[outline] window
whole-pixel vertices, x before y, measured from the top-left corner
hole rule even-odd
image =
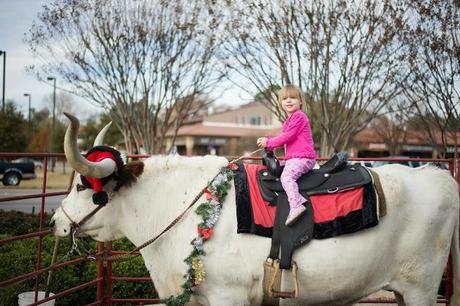
[[[250,125],[261,125],[261,117],[259,116],[257,117],[250,117]]]

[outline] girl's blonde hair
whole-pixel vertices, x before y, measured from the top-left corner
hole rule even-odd
[[[304,99],[302,91],[297,86],[293,85],[285,85],[285,86],[281,88],[278,92],[278,101],[281,105],[282,100],[288,97],[292,98],[296,98],[300,100],[303,104],[304,100]]]

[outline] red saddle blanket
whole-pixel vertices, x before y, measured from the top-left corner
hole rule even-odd
[[[363,210],[363,187],[358,187],[352,189],[334,193],[333,194],[317,195],[310,196],[313,209],[314,223],[320,223],[332,221],[340,217],[344,217],[355,211]],[[271,206],[268,202],[263,199],[258,187],[256,173],[266,167],[261,165],[247,164],[243,164],[246,174],[253,219],[255,224],[264,228],[269,228],[273,227],[276,209],[276,206]]]
[[[378,224],[377,207],[375,200],[375,195],[369,198],[368,194],[373,193],[373,186],[363,186],[330,194],[309,196],[313,209],[313,218],[315,225],[315,238],[326,238],[373,226]],[[276,205],[271,205],[263,199],[259,190],[256,173],[267,167],[261,165],[247,164],[243,164],[235,173],[236,200],[237,204],[238,233],[252,233],[263,236],[270,237],[275,218],[276,209]]]

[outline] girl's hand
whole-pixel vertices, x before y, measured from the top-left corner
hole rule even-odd
[[[262,138],[258,138],[257,141],[257,145],[260,147],[267,147],[267,143],[268,139],[267,137],[260,137]]]

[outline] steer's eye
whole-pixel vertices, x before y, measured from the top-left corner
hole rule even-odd
[[[77,184],[76,188],[77,186],[77,192],[83,191],[87,189],[88,188],[83,185],[79,184]]]

